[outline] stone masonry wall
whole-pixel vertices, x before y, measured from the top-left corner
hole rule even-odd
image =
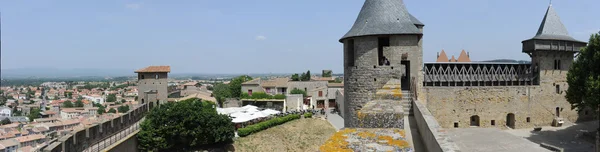
[[[60,138],[56,141],[47,145],[50,145],[42,150],[45,152],[54,152],[58,151],[69,152],[74,152],[83,151],[90,146],[105,138],[109,137],[123,129],[128,127],[135,123],[144,117],[149,108],[148,104],[144,104],[114,119],[105,121],[91,126],[85,129],[80,130],[76,130]]]
[[[390,60],[391,66],[379,66],[377,50],[378,46],[378,36],[366,36],[354,38],[354,46],[347,45],[349,39],[344,40],[344,57],[345,63],[344,68],[345,72],[344,99],[345,103],[343,108],[346,127],[359,127],[357,115],[357,111],[361,109],[367,102],[373,100],[377,89],[381,88],[384,84],[392,78],[399,78],[403,75],[404,70],[400,64],[400,58],[403,53],[408,53],[408,59],[411,60],[411,69],[412,75],[418,75],[419,67],[421,62],[420,58],[421,54],[419,45],[420,41],[418,35],[399,35],[390,37],[390,46],[384,48],[384,55]],[[351,47],[354,49],[354,66],[348,66],[350,58],[348,52]]]
[[[564,94],[556,94],[553,84],[542,84],[539,86],[532,86],[478,87],[425,87],[425,97],[427,101],[427,107],[436,118],[442,127],[447,128],[453,128],[456,121],[460,128],[469,127],[471,116],[478,115],[480,127],[489,127],[506,128],[507,114],[512,113],[515,117],[515,128],[527,128],[537,126],[547,126],[551,124],[556,114],[556,108],[559,107],[560,116],[574,122],[580,119],[589,119],[594,116],[589,112],[587,116],[580,116],[584,113],[579,113],[575,110],[571,110],[570,105],[564,97]],[[495,120],[495,125],[491,125],[491,120]],[[529,116],[531,122],[526,122]]]

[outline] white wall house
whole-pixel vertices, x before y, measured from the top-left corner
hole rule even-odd
[[[103,96],[97,95],[93,95],[89,96],[82,96],[86,99],[95,103],[104,104],[105,100]]]
[[[12,115],[12,109],[7,107],[1,107],[0,110],[0,116],[7,117],[11,117]]]

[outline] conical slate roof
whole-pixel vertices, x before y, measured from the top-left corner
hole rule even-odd
[[[577,40],[573,38],[569,35],[567,30],[563,23],[561,22],[560,18],[552,6],[551,4],[548,8],[543,20],[540,26],[536,35],[531,39],[553,40],[563,40],[568,41],[583,42]]]
[[[375,35],[402,34],[422,34],[416,25],[423,25],[422,23],[408,12],[402,0],[366,0],[354,24],[348,33],[343,36],[340,41],[347,38],[360,36]]]

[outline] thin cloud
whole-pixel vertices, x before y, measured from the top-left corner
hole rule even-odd
[[[142,7],[141,4],[137,3],[133,3],[131,4],[126,4],[126,8],[133,10],[137,10],[141,8]]]
[[[260,41],[266,40],[267,38],[267,37],[260,35],[258,36],[257,37],[256,35],[255,40]]]

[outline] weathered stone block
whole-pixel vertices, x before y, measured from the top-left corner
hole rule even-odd
[[[400,129],[369,129],[359,128],[357,129],[345,129],[338,132],[333,135],[324,145],[320,146],[319,151],[323,152],[338,151],[384,151],[403,152],[414,151],[410,145],[407,141],[404,130]]]
[[[396,100],[374,100],[367,103],[358,113],[358,119],[359,127],[364,128],[397,128],[404,129],[404,120],[403,122],[404,116],[403,109],[400,101]]]

